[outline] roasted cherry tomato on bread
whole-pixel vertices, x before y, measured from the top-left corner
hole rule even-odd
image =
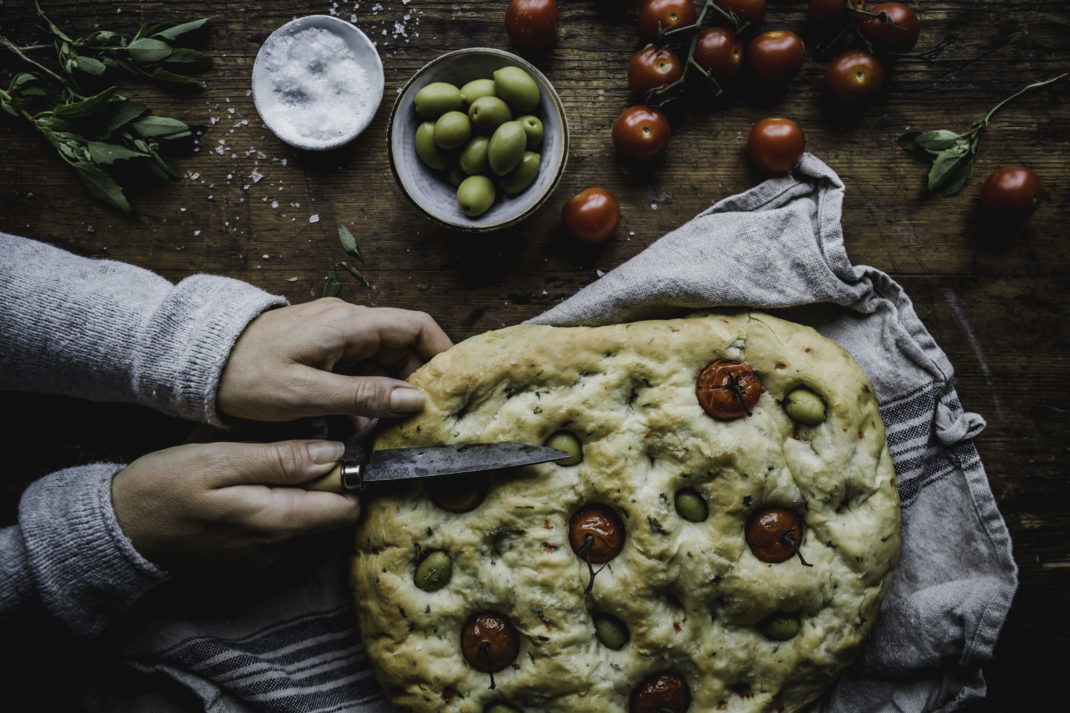
[[[461,647],[464,657],[473,668],[484,673],[493,673],[504,669],[515,660],[519,650],[519,634],[506,616],[492,612],[485,612],[472,617],[465,625],[461,633]]]
[[[746,64],[756,80],[764,84],[785,84],[797,75],[802,67],[805,56],[805,48],[802,40],[796,33],[786,30],[773,30],[758,35],[751,40],[746,49]]]
[[[620,218],[620,207],[615,198],[604,188],[592,187],[581,192],[566,202],[562,210],[562,220],[567,230],[580,241],[588,243],[601,243],[610,237],[617,228]]]
[[[555,42],[559,11],[556,0],[512,0],[507,8],[505,18],[505,27],[512,43],[521,49],[545,49]]]
[[[747,152],[754,164],[769,173],[784,173],[789,171],[800,161],[805,150],[805,138],[799,126],[793,120],[777,117],[759,120],[752,128],[747,139]]]
[[[683,73],[683,65],[678,55],[670,49],[659,49],[652,46],[646,46],[638,51],[629,62],[627,73],[630,88],[635,96],[643,99],[649,91],[656,88],[668,85],[680,79]]]
[[[782,508],[770,507],[755,512],[749,519],[745,527],[745,540],[755,556],[761,561],[769,563],[777,563],[785,561],[794,556],[802,542],[803,526],[801,521],[792,511]]]
[[[731,420],[750,415],[761,394],[761,382],[750,365],[745,362],[723,359],[719,359],[707,365],[699,375],[696,386],[696,395],[701,406],[710,417],[719,420]]]
[[[849,50],[835,57],[826,68],[825,77],[825,85],[826,93],[837,102],[848,104],[870,99],[879,93],[884,83],[885,73],[881,62],[871,54],[860,50]]]
[[[611,507],[600,505],[588,505],[576,511],[570,518],[569,531],[570,544],[574,552],[593,563],[604,563],[615,557],[622,549],[625,537],[624,525],[618,514]]]
[[[1039,194],[1042,188],[1038,175],[1026,166],[1015,165],[997,169],[988,176],[982,186],[980,200],[982,210],[988,215],[998,219],[1010,221],[1024,220],[1030,216],[1037,207]]]
[[[647,42],[652,42],[658,37],[659,31],[667,31],[677,27],[693,24],[697,18],[697,12],[692,0],[644,0],[639,12],[638,21],[640,37]]]
[[[624,110],[615,121],[612,128],[612,140],[615,149],[623,158],[634,161],[648,161],[663,155],[670,137],[670,128],[668,118],[659,109],[644,105],[635,105]]]
[[[691,696],[689,688],[684,680],[680,676],[670,673],[659,673],[646,678],[634,689],[630,697],[629,706],[629,713],[683,713],[688,710],[691,702]]]
[[[728,79],[737,74],[743,63],[743,49],[741,41],[731,30],[721,27],[710,27],[702,30],[697,36],[693,59],[712,77],[719,80]]]
[[[887,22],[881,17],[870,17],[860,28],[863,35],[879,50],[899,53],[908,52],[916,45],[920,32],[920,21],[912,9],[900,2],[889,2],[876,5],[868,10],[873,13],[882,14],[893,22]]]

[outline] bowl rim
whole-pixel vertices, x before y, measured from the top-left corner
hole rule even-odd
[[[323,14],[311,14],[295,18],[282,24],[269,34],[258,48],[249,77],[250,87],[254,105],[263,123],[279,140],[295,148],[310,151],[327,151],[339,148],[354,140],[367,129],[378,113],[385,90],[385,73],[382,59],[374,42],[356,25],[339,17]],[[264,111],[258,95],[255,78],[263,49],[273,37],[303,29],[305,25],[316,27],[332,26],[340,36],[349,35],[368,47],[372,51],[366,55],[374,60],[370,65],[362,63],[367,71],[375,76],[369,77],[377,89],[377,100],[365,120],[357,125],[353,132],[324,143],[296,143],[282,136],[274,127],[269,117],[272,113]]]
[[[468,233],[486,233],[504,229],[515,225],[530,216],[544,205],[555,191],[564,175],[569,157],[569,127],[563,103],[556,89],[547,77],[533,64],[519,55],[493,47],[469,47],[450,51],[436,57],[419,68],[398,91],[388,119],[386,141],[390,167],[396,183],[402,194],[425,218],[438,225]],[[540,198],[525,211],[506,221],[483,226],[454,222],[434,215],[416,201],[406,188],[398,171],[393,150],[393,137],[396,118],[403,98],[417,80],[430,68],[456,56],[466,54],[485,54],[501,56],[516,63],[543,81],[550,90],[549,96],[560,117],[562,126],[562,156],[560,168]]]

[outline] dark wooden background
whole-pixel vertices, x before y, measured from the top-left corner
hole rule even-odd
[[[967,708],[970,713],[1047,710],[1070,695],[1065,665],[1070,644],[1070,454],[1067,433],[1070,386],[1067,269],[1070,265],[1070,80],[1025,96],[1001,112],[983,140],[974,177],[955,198],[926,196],[925,167],[894,145],[897,135],[910,128],[963,130],[997,101],[1028,83],[1069,70],[1070,5],[1063,0],[940,0],[914,4],[922,20],[921,50],[953,32],[959,40],[933,62],[902,61],[890,72],[883,98],[859,117],[844,117],[821,101],[822,64],[811,57],[783,97],[773,101],[739,88],[727,102],[674,114],[669,154],[651,172],[632,172],[614,156],[608,127],[629,101],[625,68],[638,43],[635,27],[639,1],[563,0],[557,48],[535,60],[561,93],[571,128],[572,148],[566,174],[555,195],[531,220],[499,234],[475,238],[437,229],[412,211],[392,181],[385,150],[386,120],[395,92],[417,68],[444,51],[475,45],[508,48],[503,20],[506,3],[379,0],[264,1],[185,0],[130,2],[46,0],[43,7],[72,35],[103,27],[131,31],[139,23],[214,17],[206,47],[218,61],[201,93],[185,97],[135,83],[123,84],[127,95],[147,99],[158,113],[209,126],[198,151],[180,160],[187,179],[133,195],[137,213],[128,219],[92,200],[42,139],[6,116],[0,122],[0,229],[49,242],[81,254],[133,262],[176,280],[197,271],[227,274],[300,302],[319,296],[334,262],[345,258],[335,234],[338,223],[349,226],[363,248],[370,289],[342,274],[343,297],[360,303],[428,310],[456,340],[527,319],[564,299],[714,202],[761,181],[741,149],[754,121],[772,113],[794,118],[806,131],[808,148],[839,172],[847,186],[843,222],[850,259],[888,272],[907,289],[921,317],[954,364],[962,403],[989,421],[977,444],[1013,538],[1021,588],[993,660],[985,667],[990,697]],[[369,130],[350,146],[326,155],[305,155],[281,143],[262,127],[248,92],[251,63],[265,35],[294,16],[333,11],[377,39],[386,74],[385,100]],[[63,398],[3,394],[4,414],[15,422],[0,435],[4,521],[12,519],[18,492],[27,480],[57,468],[94,458],[127,459],[182,439],[190,426],[131,407],[90,405]],[[1020,163],[1033,167],[1044,182],[1048,199],[1021,230],[989,231],[975,210],[983,177],[999,166]],[[559,211],[566,198],[591,185],[604,185],[620,199],[624,215],[615,239],[599,249],[580,250],[561,232]],[[34,40],[32,2],[0,2],[3,33],[26,45]],[[806,37],[805,2],[769,1],[765,28],[791,28]]]

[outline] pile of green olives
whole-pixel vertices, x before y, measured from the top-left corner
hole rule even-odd
[[[532,184],[539,172],[541,157],[538,151],[543,139],[543,122],[532,113],[540,103],[540,91],[538,85],[528,72],[516,66],[505,66],[493,72],[493,78],[474,79],[459,87],[446,82],[433,82],[421,88],[414,97],[415,111],[422,120],[415,134],[415,149],[420,160],[430,168],[441,173],[457,191],[458,204],[466,216],[473,218],[483,214],[493,205],[499,190],[509,197],[517,196]]]

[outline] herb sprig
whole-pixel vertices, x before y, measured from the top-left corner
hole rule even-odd
[[[1068,72],[1046,80],[1030,84],[996,104],[983,118],[972,124],[966,131],[959,133],[944,129],[925,131],[912,130],[901,135],[897,141],[898,145],[922,160],[931,163],[927,184],[928,190],[932,192],[940,191],[944,196],[953,196],[961,190],[972,175],[974,162],[980,143],[981,138],[997,111],[1014,99],[1031,90],[1045,86],[1066,77]]]
[[[327,279],[323,292],[323,296],[328,297],[338,296],[341,290],[341,283],[338,277],[338,267],[341,267],[355,278],[361,281],[366,287],[371,287],[371,284],[361,271],[348,261],[343,260],[336,263]],[[337,228],[338,237],[344,251],[360,262],[364,263],[364,257],[360,250],[355,238],[345,225],[339,224]]]

